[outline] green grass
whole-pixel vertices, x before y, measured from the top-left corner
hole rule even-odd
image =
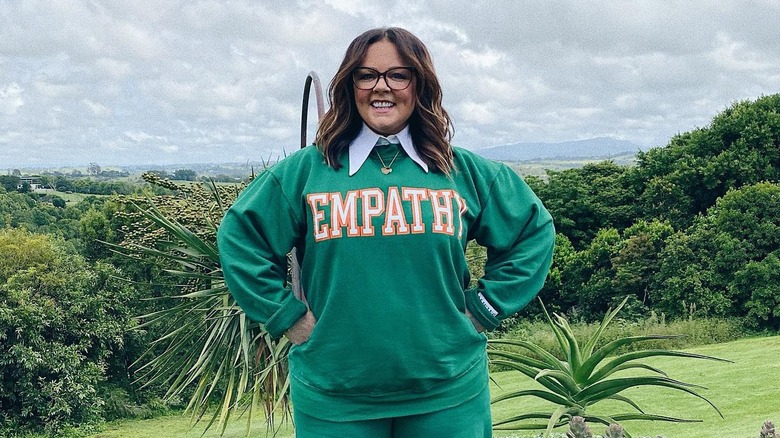
[[[106,196],[104,195],[95,195],[79,193],[71,192],[70,193],[66,192],[57,191],[49,189],[43,189],[41,190],[36,190],[35,193],[41,193],[53,196],[58,196],[65,200],[69,204],[75,204],[83,200],[88,197],[93,196]]]
[[[92,435],[92,438],[145,438],[154,437],[177,438],[216,438],[220,436],[218,427],[213,427],[204,435],[203,430],[206,423],[203,422],[193,426],[188,415],[172,415],[147,420],[121,421],[109,423],[102,432]],[[246,436],[246,421],[241,419],[230,421],[223,437],[228,438],[242,438]],[[257,418],[252,425],[252,432],[250,436],[257,437],[274,436],[270,432],[266,434],[266,428],[262,418]],[[293,429],[290,421],[278,423],[282,425],[276,437],[281,438],[291,438],[293,434]]]
[[[668,372],[670,377],[708,387],[699,392],[712,401],[722,411],[725,418],[721,419],[706,402],[679,392],[654,389],[638,388],[627,394],[648,412],[703,420],[703,423],[679,424],[656,422],[627,422],[623,424],[634,437],[662,435],[667,438],[752,438],[757,437],[762,424],[767,419],[780,423],[780,391],[777,384],[777,377],[780,373],[780,336],[740,340],[685,350],[732,360],[734,364],[674,358],[660,358],[646,362]],[[103,431],[91,438],[144,438],[154,436],[173,438],[219,437],[216,428],[204,435],[202,425],[191,427],[187,416],[176,415],[147,420],[125,421],[109,423]],[[529,399],[519,401],[498,403],[493,406],[493,419],[505,418],[520,412],[536,411],[544,408],[544,402]],[[516,372],[504,371],[491,374],[500,386],[491,388],[494,395],[504,391],[535,387],[535,383]],[[224,436],[228,438],[245,437],[245,421],[239,419],[230,423]],[[495,437],[531,438],[537,435],[529,432],[496,431]],[[604,413],[626,412],[625,406],[608,405],[606,401],[603,406],[596,406]],[[253,437],[267,436],[260,417],[253,426]],[[276,437],[292,438],[292,427],[287,423]],[[591,424],[594,434],[603,433],[605,427]]]

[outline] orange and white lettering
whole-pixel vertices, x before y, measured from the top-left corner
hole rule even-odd
[[[327,239],[330,237],[328,223],[319,223],[325,219],[325,212],[318,207],[321,205],[328,205],[328,193],[312,193],[307,195],[307,201],[312,212],[312,224],[314,231],[314,235],[315,241],[319,241]]]
[[[463,237],[463,217],[465,213],[466,213],[468,209],[465,201],[456,191],[453,196],[458,206],[458,238],[460,241]]]
[[[344,200],[339,192],[330,194],[331,208],[331,238],[337,238],[342,236],[342,227],[347,227],[347,235],[351,237],[360,236],[360,231],[357,225],[357,191],[348,191]]]
[[[414,188],[402,187],[402,196],[403,200],[411,202],[412,218],[411,232],[415,234],[425,232],[425,225],[423,222],[422,217],[421,200],[428,200],[428,193],[426,189],[418,188]]]
[[[399,193],[398,187],[393,186],[388,188],[387,200],[386,205],[384,226],[382,232],[383,235],[409,234],[409,228],[401,201]]]
[[[358,191],[361,198],[362,210],[362,221],[361,236],[373,236],[375,232],[372,219],[381,215],[384,211],[384,193],[378,188],[370,188]]]
[[[453,216],[452,199],[454,192],[451,190],[428,190],[431,201],[431,205],[433,213],[433,225],[432,229],[434,233],[439,233],[453,235],[454,233]]]

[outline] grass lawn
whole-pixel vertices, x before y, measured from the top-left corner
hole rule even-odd
[[[689,359],[661,358],[646,362],[665,371],[673,378],[707,387],[699,392],[713,402],[723,413],[723,419],[704,401],[681,392],[662,389],[637,388],[626,394],[649,413],[704,420],[700,423],[677,424],[660,422],[627,422],[623,425],[634,437],[662,435],[667,438],[756,438],[764,420],[780,421],[780,393],[776,384],[780,369],[778,354],[780,350],[780,336],[743,340],[694,348],[687,351],[733,360],[734,364]],[[143,438],[155,436],[174,438],[219,437],[215,429],[202,436],[202,425],[191,428],[187,416],[170,416],[148,420],[125,421],[108,424],[103,432],[93,435],[92,438]],[[493,419],[505,418],[521,412],[547,410],[544,401],[529,400],[499,402],[493,406]],[[500,386],[491,388],[494,395],[504,391],[536,387],[535,383],[516,372],[499,372],[492,375]],[[230,423],[224,436],[228,438],[245,437],[245,421],[237,420]],[[496,431],[495,437],[529,438],[536,435],[528,432]],[[598,406],[602,413],[622,413],[628,411],[627,405],[610,405]],[[254,423],[252,437],[266,436],[261,418]],[[276,436],[280,438],[292,438],[292,429],[288,423]],[[605,427],[591,424],[594,434],[602,434]]]
[[[203,435],[203,430],[207,422],[203,422],[192,427],[188,415],[174,415],[146,420],[124,421],[109,423],[102,432],[95,434],[91,438],[147,438],[151,437],[172,438],[215,438],[220,437],[219,429],[214,427]],[[246,421],[239,419],[230,422],[223,437],[228,438],[242,438],[246,436]],[[252,425],[252,437],[273,437],[273,432],[266,433],[266,428],[263,422],[263,418],[257,418]],[[290,422],[280,422],[281,427],[276,437],[281,438],[291,438],[293,434],[293,429]]]
[[[35,193],[44,193],[50,195],[54,195],[58,196],[62,198],[69,204],[73,204],[77,203],[90,196],[106,196],[104,195],[94,195],[79,193],[70,193],[52,190],[50,189],[40,189],[35,191]]]

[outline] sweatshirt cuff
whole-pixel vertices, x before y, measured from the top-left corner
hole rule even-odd
[[[497,317],[498,313],[496,309],[487,300],[482,293],[475,289],[469,289],[465,291],[466,305],[468,309],[476,320],[488,331],[492,331],[499,326],[500,321]]]
[[[264,326],[265,330],[275,339],[278,339],[304,315],[308,309],[306,305],[295,297],[291,297],[268,319]]]

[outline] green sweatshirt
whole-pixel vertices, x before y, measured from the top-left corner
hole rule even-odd
[[[542,287],[552,258],[554,231],[551,217],[524,181],[507,166],[486,160],[464,149],[454,148],[455,168],[450,177],[438,172],[425,172],[401,150],[389,175],[382,174],[380,162],[373,153],[354,176],[348,176],[347,153],[341,159],[346,166],[337,171],[326,165],[321,153],[313,146],[294,153],[258,176],[241,194],[219,225],[218,243],[225,279],[234,297],[250,319],[262,323],[272,336],[279,337],[305,313],[308,306],[295,298],[285,283],[287,270],[286,253],[297,246],[306,300],[317,322],[308,342],[291,348],[289,359],[293,407],[315,417],[333,421],[348,421],[425,413],[456,405],[480,393],[487,380],[486,337],[477,331],[465,314],[466,307],[488,331],[526,305]],[[489,249],[484,275],[472,289],[464,251],[471,238]],[[388,163],[399,149],[394,145],[383,147],[383,160]]]

